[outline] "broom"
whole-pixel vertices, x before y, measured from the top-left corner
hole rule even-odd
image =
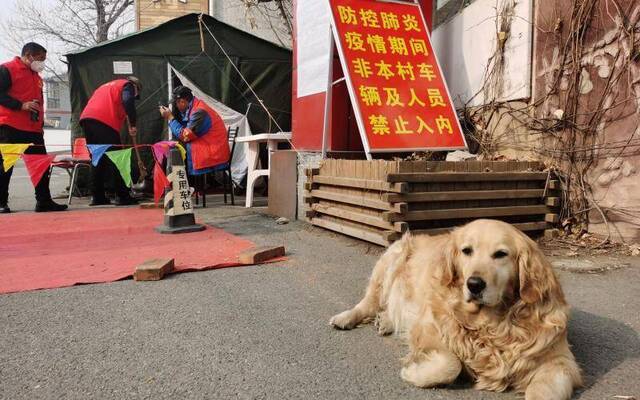
[[[144,193],[148,189],[146,182],[147,182],[145,178],[148,176],[148,172],[141,158],[139,150],[136,136],[131,136],[133,143],[137,161],[138,166],[140,174],[137,182],[131,186],[134,192]]]

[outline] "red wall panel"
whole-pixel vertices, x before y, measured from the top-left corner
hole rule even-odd
[[[325,93],[320,93],[300,98],[297,97],[297,56],[296,27],[294,23],[293,57],[294,61],[293,74],[292,119],[292,143],[298,151],[321,151],[324,119]],[[362,144],[350,101],[348,91],[344,82],[334,85],[332,97],[332,106],[330,120],[329,150],[336,151],[357,151],[362,150]],[[419,0],[424,15],[428,26],[432,28],[432,20],[433,0]],[[337,55],[334,61],[334,81],[342,76],[342,70]],[[296,1],[294,0],[294,15],[296,15]]]

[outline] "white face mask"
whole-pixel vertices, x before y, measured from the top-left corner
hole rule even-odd
[[[39,61],[35,60],[31,62],[30,67],[33,71],[39,73],[43,71],[45,67],[45,62],[43,61]]]

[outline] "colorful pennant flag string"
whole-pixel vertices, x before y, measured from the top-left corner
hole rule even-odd
[[[23,154],[32,144],[0,144],[0,152],[3,162],[3,168],[5,172],[12,168],[22,156],[34,187],[38,184],[55,159],[55,155],[39,154]],[[132,148],[112,151],[107,151],[115,145],[107,144],[86,145],[91,155],[93,166],[97,166],[102,156],[106,154],[117,168],[127,186],[131,187],[132,183],[131,172],[131,164]],[[167,157],[171,148],[175,147],[180,151],[182,158],[186,160],[186,150],[180,143],[173,141],[163,141],[151,145],[155,160],[154,173],[154,198],[157,205],[165,190],[170,183],[163,170],[161,165]]]
[[[88,149],[91,154],[92,165],[96,168],[101,158],[104,154],[111,146],[112,145],[106,144],[92,144],[87,146]]]
[[[23,154],[22,157],[30,177],[33,185],[36,187],[44,175],[49,169],[52,162],[56,155],[38,154]]]
[[[180,151],[183,161],[186,157],[186,151],[184,147],[180,143],[173,141],[164,141],[155,143],[152,147],[155,158],[157,162],[161,163],[165,160],[168,155],[171,148],[176,147]]]
[[[186,152],[185,148],[180,144],[181,143],[175,142],[175,146],[177,147],[181,154],[183,160],[186,160]]]
[[[119,171],[127,187],[131,187],[132,182],[131,173],[131,160],[132,148],[122,150],[105,152],[106,154],[111,160],[115,165]]]
[[[7,172],[13,167],[20,157],[26,150],[32,144],[0,144],[0,154],[2,155],[4,172]]]
[[[173,147],[175,142],[169,141],[162,141],[154,144],[152,147],[155,159],[159,163],[163,163],[167,156],[171,147]]]
[[[164,193],[165,188],[169,186],[170,183],[165,174],[160,164],[155,162],[154,171],[154,198],[155,204],[158,204],[160,200]]]

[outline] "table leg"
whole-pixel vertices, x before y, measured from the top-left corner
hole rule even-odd
[[[246,194],[245,207],[249,208],[252,206],[254,187],[256,177],[254,173],[257,167],[259,155],[259,142],[249,142],[247,147],[247,151],[246,156],[248,165],[247,180]]]
[[[267,170],[267,178],[270,178],[270,173],[271,163],[272,165],[271,159],[273,152],[277,151],[278,149],[278,141],[276,140],[269,140],[267,141],[268,161],[268,165],[266,166],[262,166],[262,168]]]
[[[266,168],[270,168],[271,164],[271,157],[272,153],[278,150],[278,141],[274,140],[269,140],[268,143],[268,156],[269,166]]]

